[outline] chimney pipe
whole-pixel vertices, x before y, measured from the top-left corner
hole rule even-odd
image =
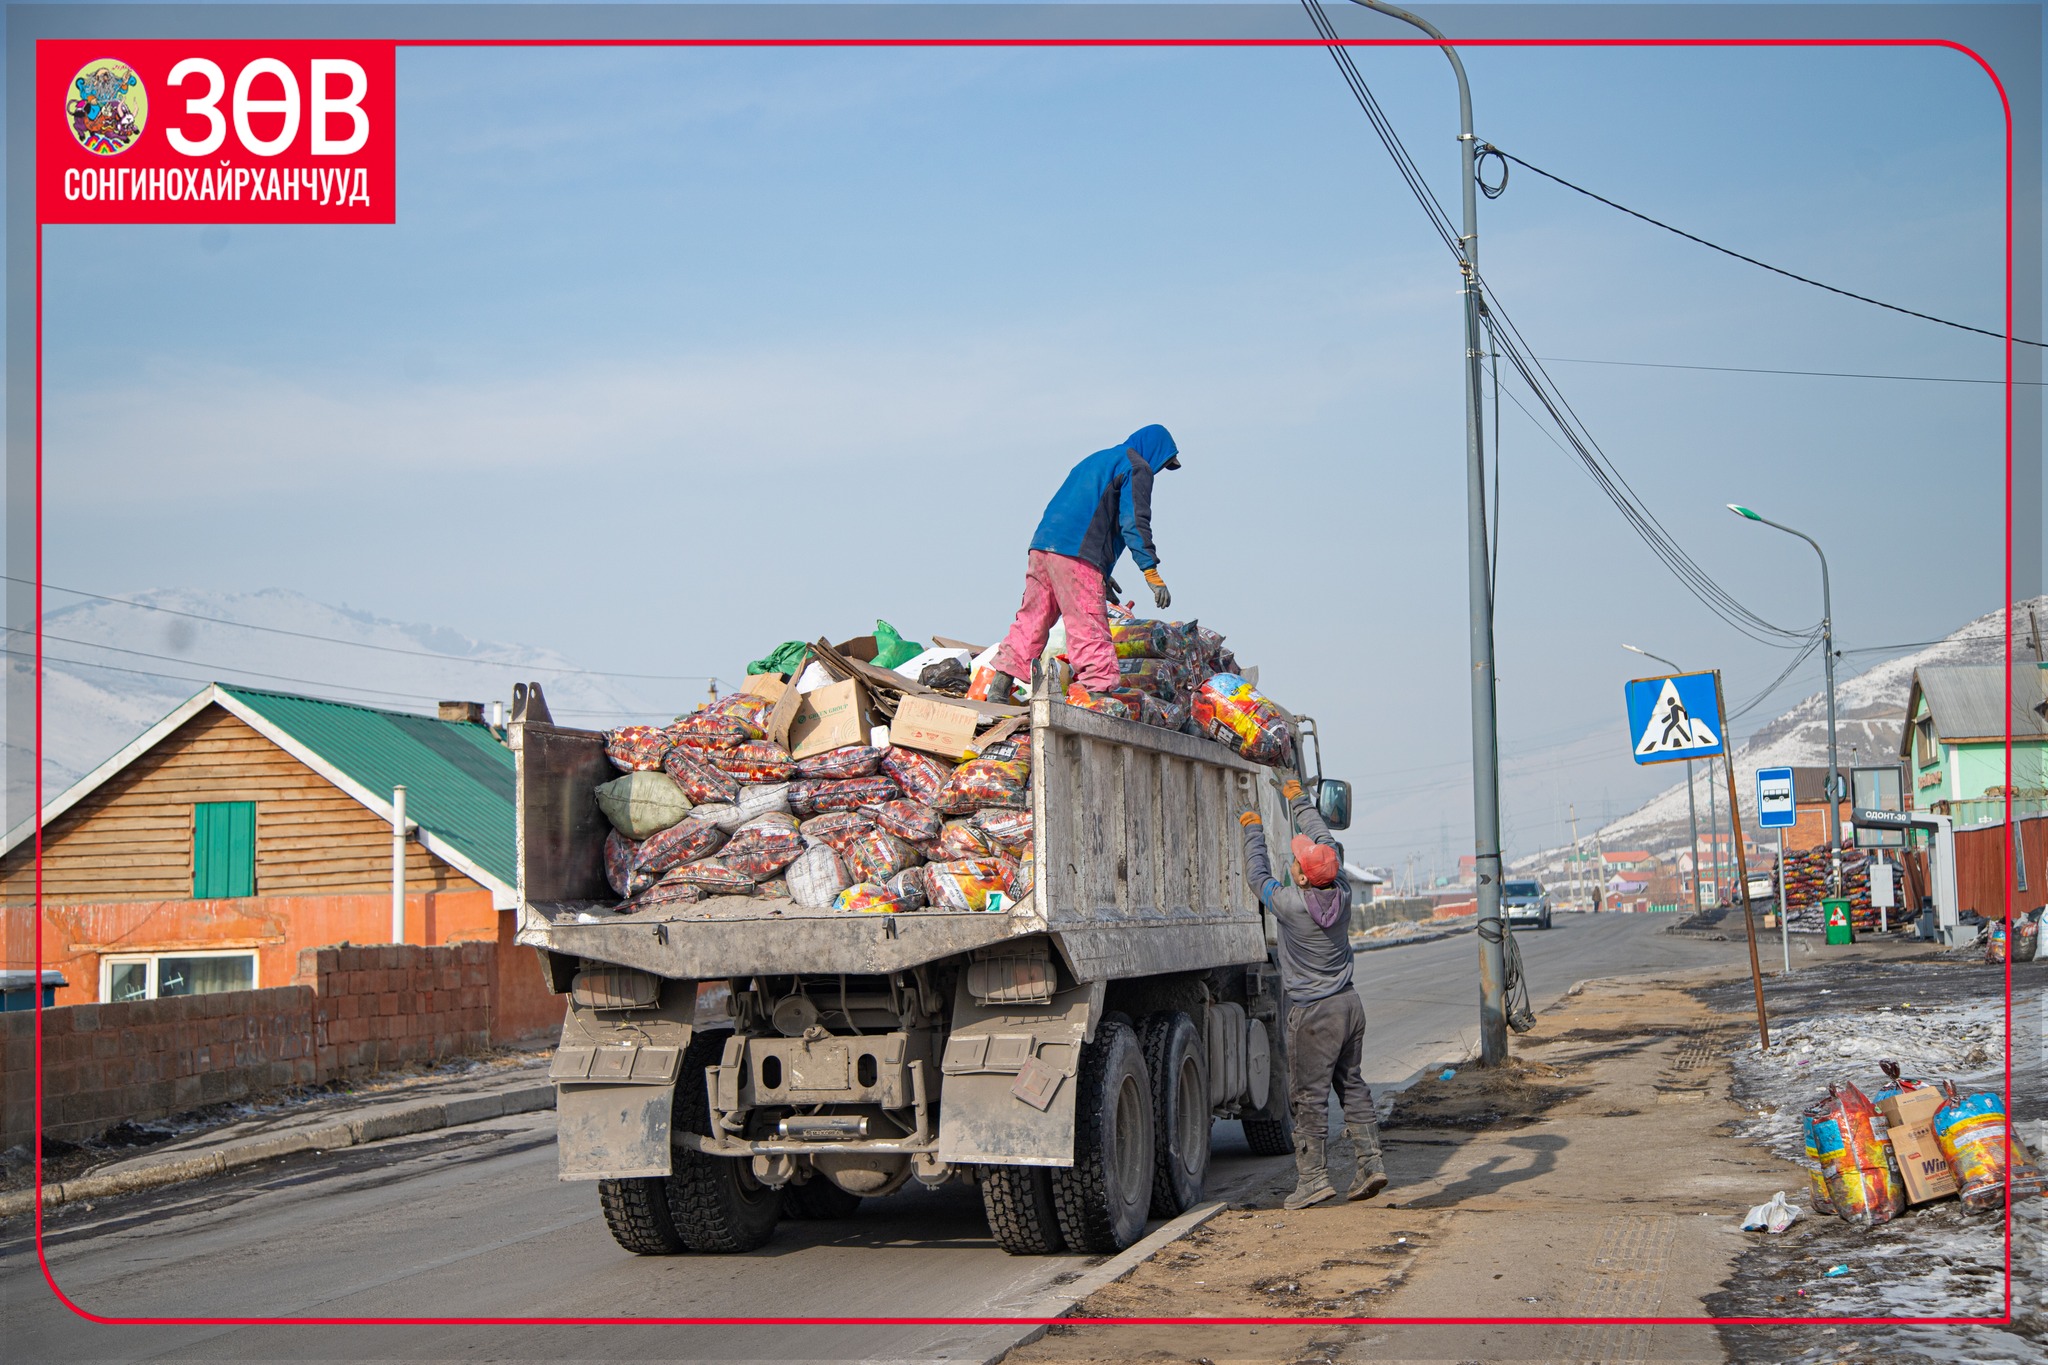
[[[393,944],[403,944],[405,939],[406,831],[406,788],[403,784],[395,786],[393,795],[391,936]]]

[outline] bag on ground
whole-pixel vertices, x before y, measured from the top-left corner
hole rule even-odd
[[[2009,1126],[2002,1098],[1995,1091],[1963,1095],[1952,1082],[1940,1082],[1946,1101],[1932,1118],[1936,1142],[1955,1174],[1962,1203],[1974,1208],[1994,1208],[2005,1199],[2007,1175],[2006,1148]],[[2040,1195],[2048,1188],[2017,1133],[2012,1133],[2011,1193],[2014,1199]]]

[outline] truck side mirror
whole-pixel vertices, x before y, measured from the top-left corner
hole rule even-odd
[[[1351,819],[1351,783],[1336,779],[1320,779],[1316,786],[1316,807],[1325,824],[1333,830],[1347,829]]]

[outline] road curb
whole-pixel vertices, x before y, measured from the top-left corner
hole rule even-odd
[[[333,1150],[555,1107],[555,1088],[550,1081],[495,1092],[399,1106],[360,1117],[229,1142],[208,1151],[163,1159],[116,1173],[93,1175],[42,1186],[40,1204],[45,1208],[85,1200],[139,1192],[212,1176],[298,1152]],[[27,1213],[37,1205],[34,1190],[0,1194],[0,1220]]]
[[[1066,1316],[1086,1298],[1127,1275],[1171,1243],[1180,1240],[1229,1207],[1229,1198],[1207,1200],[1159,1227],[1128,1248],[1068,1282],[1040,1292],[1019,1303],[1013,1310],[1016,1316],[1055,1319]],[[1015,1328],[983,1342],[978,1351],[950,1359],[974,1365],[998,1365],[1011,1351],[1042,1339],[1050,1323],[1018,1323]]]
[[[1476,919],[1472,922],[1459,925],[1437,933],[1373,940],[1353,945],[1352,951],[1356,953],[1435,942],[1465,932],[1469,932],[1476,927]]]

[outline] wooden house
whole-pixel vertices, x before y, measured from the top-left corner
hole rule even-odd
[[[532,953],[511,950],[516,908],[512,755],[472,703],[447,703],[434,718],[214,683],[43,807],[38,865],[37,821],[23,822],[0,842],[0,893],[5,897],[7,968],[31,968],[39,874],[44,966],[63,972],[58,1005],[289,985],[300,949],[343,942],[391,942],[394,788],[406,787],[405,942],[428,944],[481,939],[498,941],[504,971],[518,973],[517,1010],[559,1020],[560,1002],[545,991]]]

